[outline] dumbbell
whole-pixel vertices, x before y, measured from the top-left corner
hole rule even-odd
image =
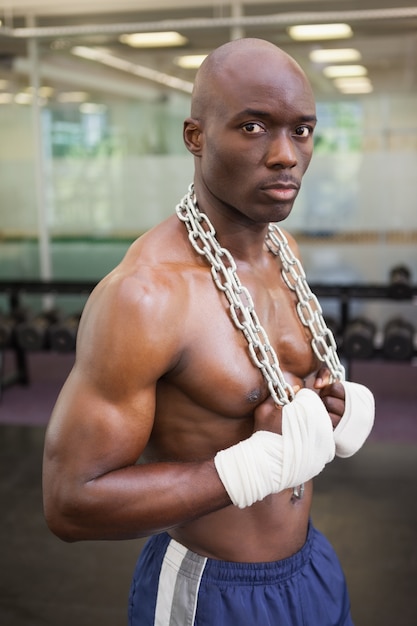
[[[66,318],[51,325],[48,332],[49,336],[49,345],[51,350],[62,353],[67,353],[75,350],[78,327],[81,314],[75,314]]]
[[[0,313],[0,350],[11,347],[13,347],[15,340],[15,331],[17,324],[21,323],[28,319],[29,315],[29,310],[22,308],[18,308],[10,314]]]
[[[55,310],[50,310],[37,315],[17,324],[15,330],[17,344],[22,350],[29,351],[37,351],[44,350],[49,348],[48,341],[48,330],[51,324],[56,323],[60,318],[60,313]]]
[[[388,287],[388,294],[391,298],[400,300],[401,299],[410,299],[412,295],[411,273],[408,267],[404,265],[398,265],[391,269],[390,274],[390,283]]]
[[[386,323],[384,330],[384,335],[382,347],[383,353],[387,359],[394,360],[410,360],[414,351],[414,340],[415,330],[412,324],[400,318],[395,318]]]
[[[366,318],[356,318],[348,323],[343,334],[343,351],[346,356],[350,358],[361,359],[368,359],[374,354],[375,346],[376,325]]]

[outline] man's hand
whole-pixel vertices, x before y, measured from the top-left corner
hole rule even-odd
[[[254,410],[254,433],[249,437],[228,448],[219,451],[216,455],[214,461],[217,472],[224,487],[234,505],[243,508],[263,499],[267,496],[301,484],[317,476],[327,464],[334,458],[335,450],[334,432],[327,408],[321,400],[318,393],[311,389],[298,389],[294,400],[283,407],[277,407],[270,397]]]
[[[282,407],[276,405],[270,395],[264,402],[257,407],[254,413],[254,431],[260,431],[258,430],[269,431],[278,434],[282,434]]]
[[[317,374],[314,383],[314,388],[319,391],[319,394],[329,414],[334,429],[338,425],[345,410],[345,391],[343,385],[339,382],[331,383],[331,377],[329,369],[326,367],[322,367]]]

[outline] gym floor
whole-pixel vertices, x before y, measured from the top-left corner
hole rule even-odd
[[[30,385],[26,386],[14,385],[4,390],[0,402],[0,624],[7,626],[126,626],[127,601],[131,575],[143,541],[63,543],[48,532],[42,513],[41,482],[42,449],[46,423],[57,394],[72,364],[73,356],[34,352],[29,358]],[[356,362],[351,367],[349,378],[368,385],[375,392],[377,412],[374,430],[364,448],[350,460],[335,459],[315,481],[315,496],[312,516],[315,524],[332,542],[341,560],[349,585],[355,626],[416,626],[417,619],[417,368],[409,364],[380,362]],[[14,368],[13,355],[6,353],[3,363],[5,375]]]

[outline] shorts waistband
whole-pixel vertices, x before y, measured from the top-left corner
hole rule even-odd
[[[224,561],[203,557],[184,547],[173,539],[169,539],[169,547],[181,555],[181,570],[184,576],[195,577],[196,564],[205,561],[203,566],[204,572],[203,576],[205,583],[209,582],[218,583],[231,581],[234,585],[243,584],[273,584],[289,578],[302,569],[309,560],[314,539],[314,528],[309,524],[306,542],[301,549],[291,556],[281,560],[269,562],[258,562],[252,563]]]

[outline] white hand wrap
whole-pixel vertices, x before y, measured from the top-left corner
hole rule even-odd
[[[339,423],[334,431],[334,438],[336,446],[336,456],[344,458],[349,457],[356,453],[363,445],[371,431],[374,423],[375,407],[374,398],[371,392],[364,386],[357,383],[342,381],[345,391],[345,411]]]
[[[266,431],[257,431],[249,438],[231,447],[217,453],[214,460],[218,474],[233,504],[242,509],[271,494],[302,484],[320,473],[326,464],[334,458],[335,446],[331,421],[322,401],[314,391],[303,389],[296,394],[295,400],[283,408],[282,423],[282,435]]]

